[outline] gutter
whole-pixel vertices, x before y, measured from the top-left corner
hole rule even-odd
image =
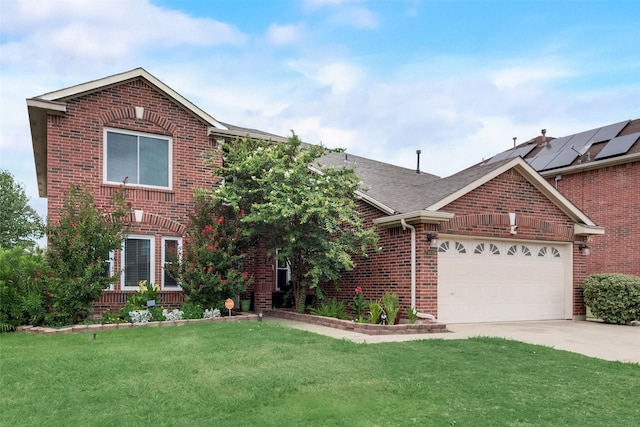
[[[425,313],[418,312],[416,309],[416,231],[414,226],[408,224],[404,218],[400,219],[403,229],[409,228],[411,232],[411,309],[416,313],[417,317],[430,320],[435,322],[436,320],[435,316]]]

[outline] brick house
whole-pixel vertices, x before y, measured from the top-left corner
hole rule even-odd
[[[586,259],[588,274],[615,272],[640,276],[640,118],[615,123],[558,138],[547,138],[543,129],[543,134],[487,160],[487,164],[519,154],[552,185],[594,221],[606,229],[606,233],[589,238],[590,255]]]
[[[588,240],[605,232],[566,195],[519,155],[508,154],[444,178],[351,155],[333,154],[321,159],[328,166],[352,166],[362,181],[358,204],[366,223],[378,227],[382,251],[360,260],[356,269],[344,274],[338,294],[343,298],[351,298],[354,286],[362,286],[368,298],[379,298],[386,290],[400,294],[402,307],[415,306],[423,317],[446,322],[467,322],[513,320],[568,319],[585,315],[580,286],[582,279],[588,274],[597,246]],[[98,204],[107,204],[124,177],[128,175],[127,198],[132,204],[131,231],[121,252],[113,255],[112,270],[124,272],[115,288],[105,291],[95,310],[120,306],[143,278],[161,285],[164,305],[179,305],[183,298],[178,285],[163,270],[165,251],[180,245],[185,232],[194,189],[211,185],[210,171],[202,154],[244,136],[281,141],[282,137],[219,122],[140,67],[131,71],[27,99],[40,196],[48,198],[48,217],[55,222],[66,190],[73,184],[83,184],[92,191]],[[286,263],[277,263],[258,248],[247,257],[253,278],[254,309],[265,310],[279,304],[280,292],[290,273]],[[593,247],[593,257],[583,256],[585,243]]]

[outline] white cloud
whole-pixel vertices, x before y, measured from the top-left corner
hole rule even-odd
[[[181,47],[196,47],[226,45],[239,45],[246,42],[247,36],[235,27],[212,19],[191,17],[181,12],[163,9],[143,0],[126,2],[126,8],[121,2],[109,2],[66,0],[61,0],[54,2],[3,2],[3,11],[1,21],[4,33],[8,34],[8,41],[2,45],[2,64],[28,61],[49,63],[54,67],[62,67],[70,61],[81,59],[96,58],[104,62],[112,60],[122,61],[124,57],[136,57],[146,50],[163,49]]]
[[[302,74],[307,78],[331,89],[331,94],[344,94],[353,90],[361,84],[364,79],[364,74],[362,70],[354,65],[346,62],[340,61],[329,62],[325,64],[317,64],[316,61],[289,61],[291,68]]]
[[[497,70],[493,73],[492,78],[493,83],[500,89],[507,88],[513,88],[524,84],[561,79],[569,77],[573,74],[567,67],[555,65],[550,65],[549,61],[540,61],[546,65],[541,67],[536,64],[514,66]],[[553,64],[557,64],[557,60],[550,63]]]
[[[276,45],[286,45],[295,43],[300,40],[304,27],[302,24],[292,25],[283,25],[273,24],[268,27],[266,37],[269,44]]]
[[[379,27],[379,20],[377,14],[366,7],[355,5],[359,2],[355,0],[306,0],[303,6],[306,10],[315,12],[320,10],[327,11],[329,15],[328,21],[335,24],[363,29],[374,29]]]

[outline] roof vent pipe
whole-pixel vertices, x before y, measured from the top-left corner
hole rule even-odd
[[[416,150],[417,158],[417,162],[416,173],[420,174],[420,158],[421,150]]]
[[[516,144],[517,137],[513,137],[512,140],[513,138],[513,147],[515,150]]]
[[[546,129],[542,129],[541,131],[542,135],[541,142],[541,146],[546,146],[547,144],[546,133]]]

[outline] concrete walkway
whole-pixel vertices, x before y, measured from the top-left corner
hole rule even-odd
[[[364,335],[359,333],[293,321],[278,319],[269,319],[269,321],[279,322],[290,327],[340,339],[345,339],[360,343],[375,343],[430,339],[464,339],[475,336],[498,337],[565,350],[605,360],[640,363],[640,327],[612,325],[595,322],[565,320],[520,322],[461,324],[447,324],[448,333],[409,335]]]

